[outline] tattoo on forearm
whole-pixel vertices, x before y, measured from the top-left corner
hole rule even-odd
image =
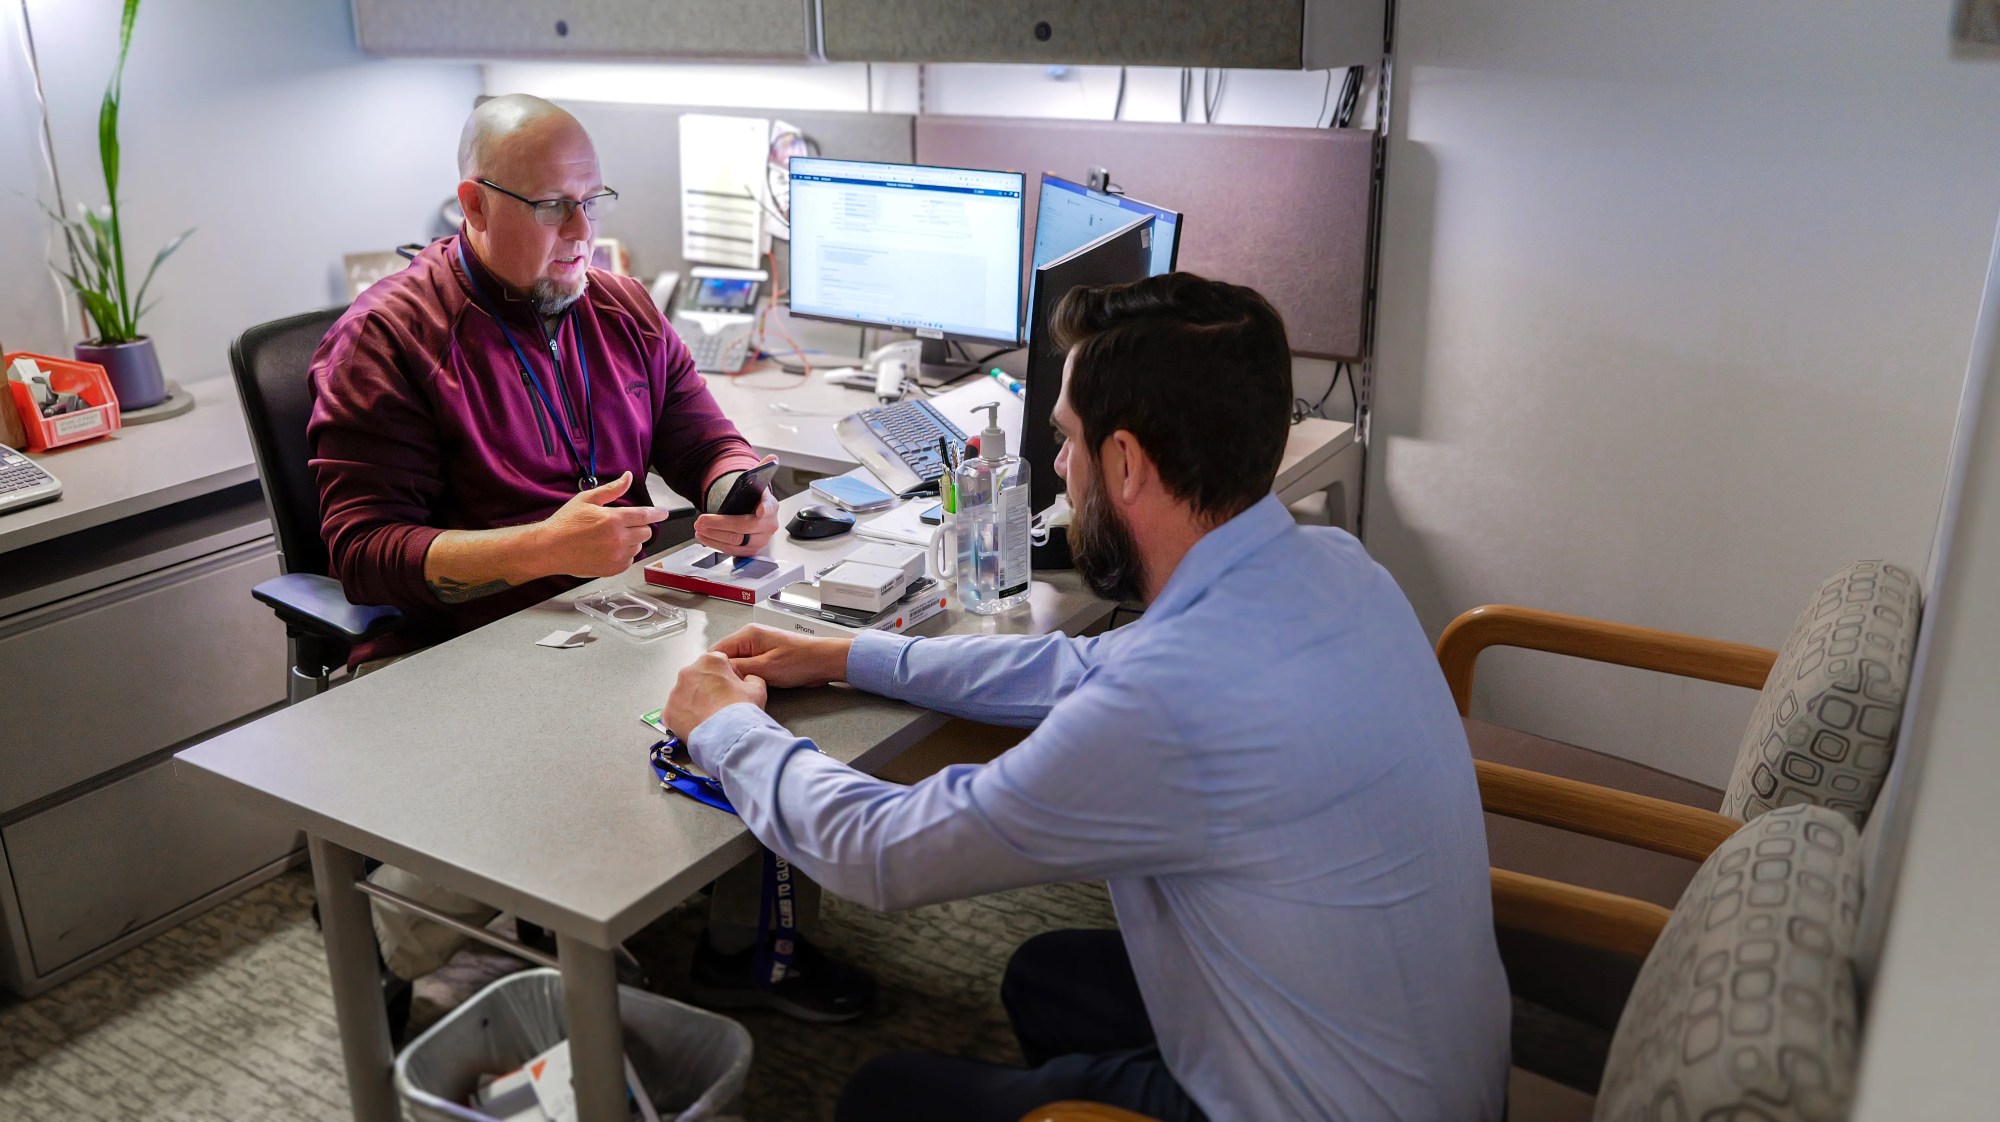
[[[440,578],[427,583],[440,601],[446,604],[459,604],[486,597],[503,591],[513,586],[502,578],[476,585],[450,578]]]

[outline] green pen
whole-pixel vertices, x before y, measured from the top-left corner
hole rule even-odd
[[[940,435],[938,442],[942,471],[939,480],[939,494],[943,511],[955,514],[955,488],[953,476],[954,464],[946,438]]]

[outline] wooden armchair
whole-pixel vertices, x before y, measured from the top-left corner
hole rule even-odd
[[[1462,717],[1469,717],[1475,663],[1480,652],[1495,646],[1525,648],[1749,688],[1763,688],[1778,655],[1775,650],[1528,608],[1492,605],[1467,611],[1447,626],[1437,646],[1439,660]],[[1698,862],[1742,825],[1740,821],[1697,807],[1486,760],[1474,760],[1483,804],[1487,812]],[[1496,923],[1503,927],[1577,941],[1636,958],[1646,955],[1664,926],[1670,910],[1657,904],[1496,867],[1492,872]]]
[[[1606,891],[1506,866],[1550,863],[1549,853],[1565,843],[1537,837],[1532,852],[1491,818],[1493,904],[1500,945],[1516,1000],[1515,1051],[1517,1065],[1580,1089],[1595,1092],[1605,1053],[1642,959],[1655,943],[1695,866],[1748,820],[1780,805],[1817,804],[1864,825],[1887,771],[1915,648],[1921,603],[1914,575],[1894,565],[1865,560],[1846,567],[1819,587],[1782,648],[1775,650],[1519,607],[1489,606],[1466,612],[1445,629],[1437,647],[1441,667],[1469,732],[1484,808],[1492,815],[1597,840],[1595,851],[1571,867],[1618,876],[1650,853],[1675,858],[1631,878],[1651,891]],[[1717,812],[1678,801],[1477,757],[1495,754],[1496,729],[1470,718],[1474,665],[1481,651],[1498,646],[1525,648],[1762,691]],[[1579,763],[1690,792],[1700,788],[1628,763],[1503,729],[1512,742],[1538,741],[1541,759]]]

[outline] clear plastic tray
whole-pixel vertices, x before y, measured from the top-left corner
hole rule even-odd
[[[580,598],[574,603],[578,610],[605,623],[630,638],[640,641],[648,641],[683,631],[687,625],[687,612],[641,593],[625,589],[616,589],[598,592]]]

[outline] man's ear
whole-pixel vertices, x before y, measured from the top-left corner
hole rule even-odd
[[[484,198],[477,184],[468,178],[460,181],[457,187],[457,197],[469,228],[484,233],[486,229],[488,218],[484,210]]]
[[[1121,429],[1112,433],[1104,443],[1100,460],[1104,477],[1103,483],[1106,493],[1114,497],[1123,505],[1134,503],[1141,497],[1147,486],[1158,479],[1150,458],[1131,431]]]

